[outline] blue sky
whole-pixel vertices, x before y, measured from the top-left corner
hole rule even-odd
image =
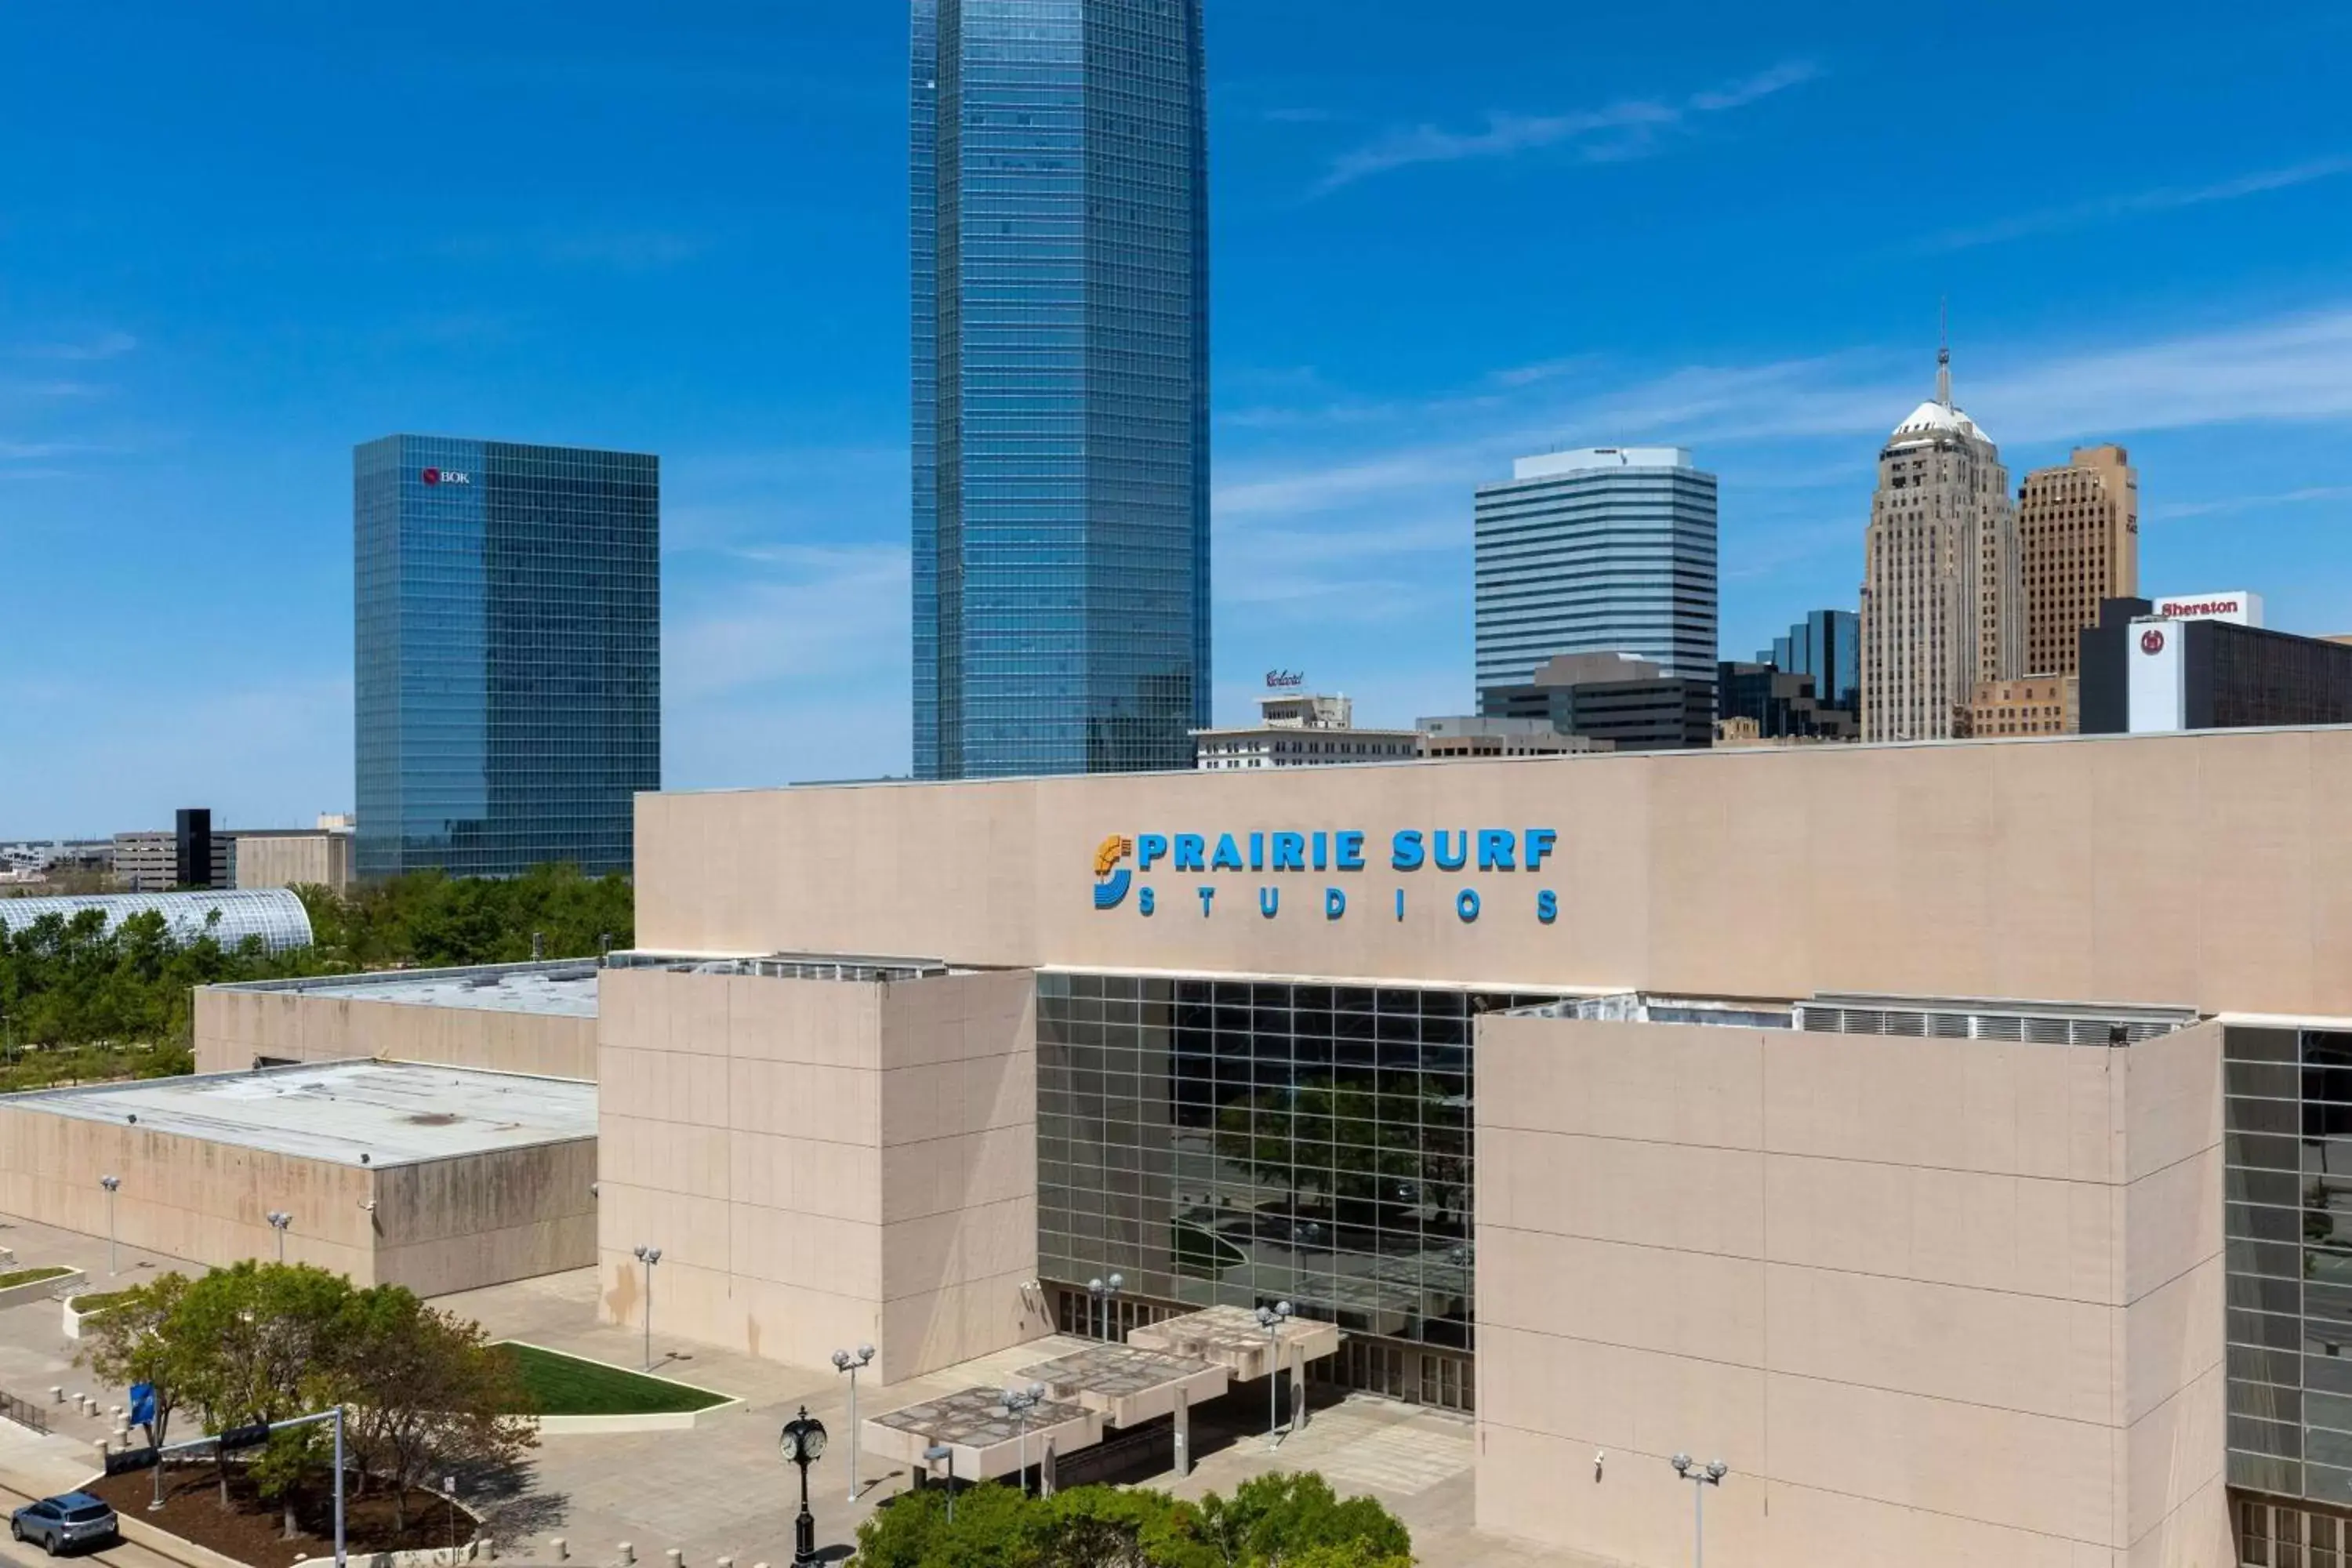
[[[1470,490],[1521,453],[1563,443],[1683,441],[1723,478],[1724,650],[1743,658],[1810,606],[1853,603],[1876,442],[1930,389],[1938,299],[1948,295],[1959,398],[2020,473],[2086,439],[2126,441],[2143,475],[2145,581],[2158,590],[2252,586],[2288,629],[2352,632],[2352,7],[2327,3],[1748,6],[1668,0],[1608,17],[1557,0],[1212,0],[1218,711],[1242,717],[1268,666],[1300,668],[1388,722],[1469,702]],[[904,12],[893,0],[332,5],[9,0],[0,105],[0,837],[162,826],[176,804],[211,804],[230,825],[289,824],[351,803],[350,446],[400,428],[653,449],[665,457],[667,779],[688,788],[903,771],[907,762]]]

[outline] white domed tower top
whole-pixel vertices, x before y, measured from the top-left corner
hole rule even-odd
[[[1946,434],[1954,434],[1990,443],[1992,438],[1952,404],[1950,358],[1948,346],[1939,349],[1936,398],[1921,405],[1892,433],[1894,444]]]

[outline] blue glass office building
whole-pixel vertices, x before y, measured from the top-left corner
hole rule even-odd
[[[1792,626],[1788,635],[1775,639],[1770,649],[1759,651],[1757,662],[1771,664],[1782,672],[1812,676],[1816,697],[1825,705],[1860,715],[1860,621],[1857,612],[1832,609],[1810,611],[1805,620]]]
[[[371,879],[436,868],[458,875],[509,876],[548,863],[570,862],[593,874],[633,868],[633,795],[660,788],[659,466],[652,455],[401,435],[357,447],[354,475],[357,874]]]
[[[912,0],[912,112],[914,764],[922,778],[1191,768],[1191,731],[1210,721],[1206,146],[1201,0]]]

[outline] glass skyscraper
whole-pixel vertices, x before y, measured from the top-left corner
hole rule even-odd
[[[1191,768],[1191,731],[1210,721],[1206,143],[1201,0],[912,0],[911,131],[914,769],[923,779]]]
[[[1479,692],[1528,684],[1537,669],[1559,654],[1625,653],[1655,663],[1664,675],[1714,682],[1717,658],[1717,480],[1694,467],[1689,451],[1672,447],[1612,447],[1559,452],[1519,459],[1511,480],[1479,488],[1475,502],[1475,679]]]
[[[1857,612],[1832,609],[1809,611],[1806,619],[1792,626],[1788,635],[1775,639],[1770,649],[1759,651],[1757,662],[1770,664],[1782,672],[1813,677],[1815,697],[1825,706],[1860,714],[1860,619]]]
[[[357,875],[371,879],[436,868],[456,875],[513,876],[540,864],[570,862],[593,874],[632,868],[634,794],[660,788],[659,466],[655,456],[401,434],[357,447],[354,476]]]

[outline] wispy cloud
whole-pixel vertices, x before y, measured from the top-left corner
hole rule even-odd
[[[1811,61],[1788,61],[1745,79],[1676,100],[1626,100],[1601,108],[1545,116],[1495,112],[1476,130],[1453,130],[1428,123],[1397,130],[1339,157],[1316,189],[1325,194],[1373,175],[1420,164],[1507,157],[1534,150],[1570,147],[1585,162],[1612,162],[1642,156],[1656,149],[1663,135],[1702,118],[1738,110],[1818,78],[1822,69]]]
[[[446,258],[467,262],[532,262],[554,267],[598,268],[631,273],[667,269],[697,259],[713,248],[714,241],[703,235],[656,229],[569,232],[531,229],[511,233],[456,235],[433,242],[431,251]]]
[[[18,351],[24,357],[58,361],[85,362],[110,360],[131,353],[137,347],[138,340],[127,331],[110,331],[89,340],[31,345]]]
[[[2162,504],[2149,509],[2148,521],[2179,521],[2208,516],[2229,515],[2315,502],[2334,501],[2352,501],[2352,486],[2319,486],[2283,492]]]
[[[730,552],[734,566],[722,580],[688,592],[665,630],[665,688],[669,698],[696,700],[749,689],[791,685],[818,688],[905,667],[910,609],[908,549],[899,544],[767,546]]]
[[[1503,417],[1454,418],[1458,395],[1398,405],[1397,427],[1423,433],[1421,441],[1368,450],[1327,447],[1319,459],[1230,467],[1214,500],[1219,521],[1245,525],[1426,507],[1441,494],[1467,498],[1470,487],[1507,474],[1510,458],[1558,447],[1649,439],[1707,447],[1812,438],[1868,439],[1884,435],[1927,390],[1927,368],[1877,351],[1749,363],[1692,365],[1614,379],[1601,364],[1524,388]],[[1961,401],[2004,442],[2053,441],[2254,422],[2352,420],[2352,305],[2119,348],[2090,347],[2032,354],[1992,344],[1961,368]]]
[[[2206,185],[2164,187],[2029,213],[1980,226],[1941,232],[1921,241],[1913,248],[1921,253],[1945,252],[2001,243],[2042,234],[2084,227],[2118,219],[2236,200],[2352,174],[2352,156],[2336,156],[2246,174]]]

